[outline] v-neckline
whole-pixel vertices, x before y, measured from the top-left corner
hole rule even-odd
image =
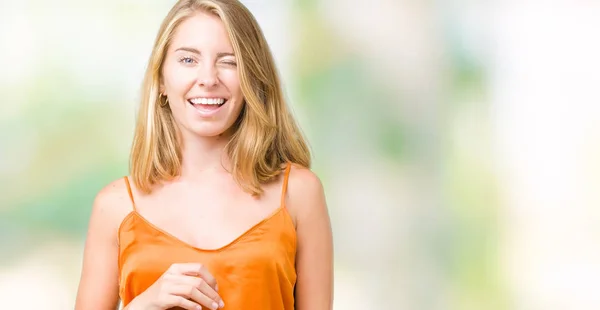
[[[134,215],[149,228],[173,241],[178,243],[188,248],[203,252],[217,252],[225,250],[230,247],[237,243],[256,229],[268,222],[277,215],[285,211],[287,209],[283,206],[281,206],[276,209],[270,214],[246,230],[241,234],[229,242],[219,247],[211,249],[198,247],[191,244],[174,235],[152,223],[152,222],[147,219],[136,210],[132,210],[131,213]]]

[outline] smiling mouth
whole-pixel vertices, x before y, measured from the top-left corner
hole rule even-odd
[[[227,99],[223,98],[193,98],[188,100],[189,103],[196,106],[196,105],[209,106],[221,106],[226,103]]]
[[[218,109],[224,105],[228,100],[224,98],[193,98],[188,100],[188,104],[189,103],[197,109],[199,110],[206,111],[210,111]]]

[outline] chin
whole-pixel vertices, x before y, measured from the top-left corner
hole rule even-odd
[[[192,127],[191,131],[194,136],[201,137],[216,137],[224,135],[230,132],[229,130],[232,126],[228,126],[213,124],[199,124]]]

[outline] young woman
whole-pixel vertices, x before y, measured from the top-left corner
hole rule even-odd
[[[174,5],[161,26],[148,64],[131,155],[131,176],[118,179],[100,190],[94,202],[84,253],[83,268],[76,303],[76,310],[112,310],[118,306],[120,297],[125,310],[169,309],[228,309],[232,310],[271,309],[323,310],[332,308],[333,275],[331,227],[322,186],[317,176],[309,170],[310,156],[306,143],[284,100],[273,58],[261,30],[251,13],[237,0],[181,0]]]

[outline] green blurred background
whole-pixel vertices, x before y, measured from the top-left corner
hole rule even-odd
[[[600,163],[600,35],[600,3],[593,1],[540,3],[532,0],[517,2],[498,1],[322,0],[249,0],[243,2],[254,12],[270,43],[283,76],[286,94],[314,150],[314,171],[322,178],[327,194],[335,237],[335,309],[493,309],[600,309],[600,249]],[[127,163],[142,75],[159,24],[174,1],[0,0],[0,263],[0,299],[4,308],[61,310],[73,308],[80,270],[84,238],[93,197],[107,183],[128,173]]]

